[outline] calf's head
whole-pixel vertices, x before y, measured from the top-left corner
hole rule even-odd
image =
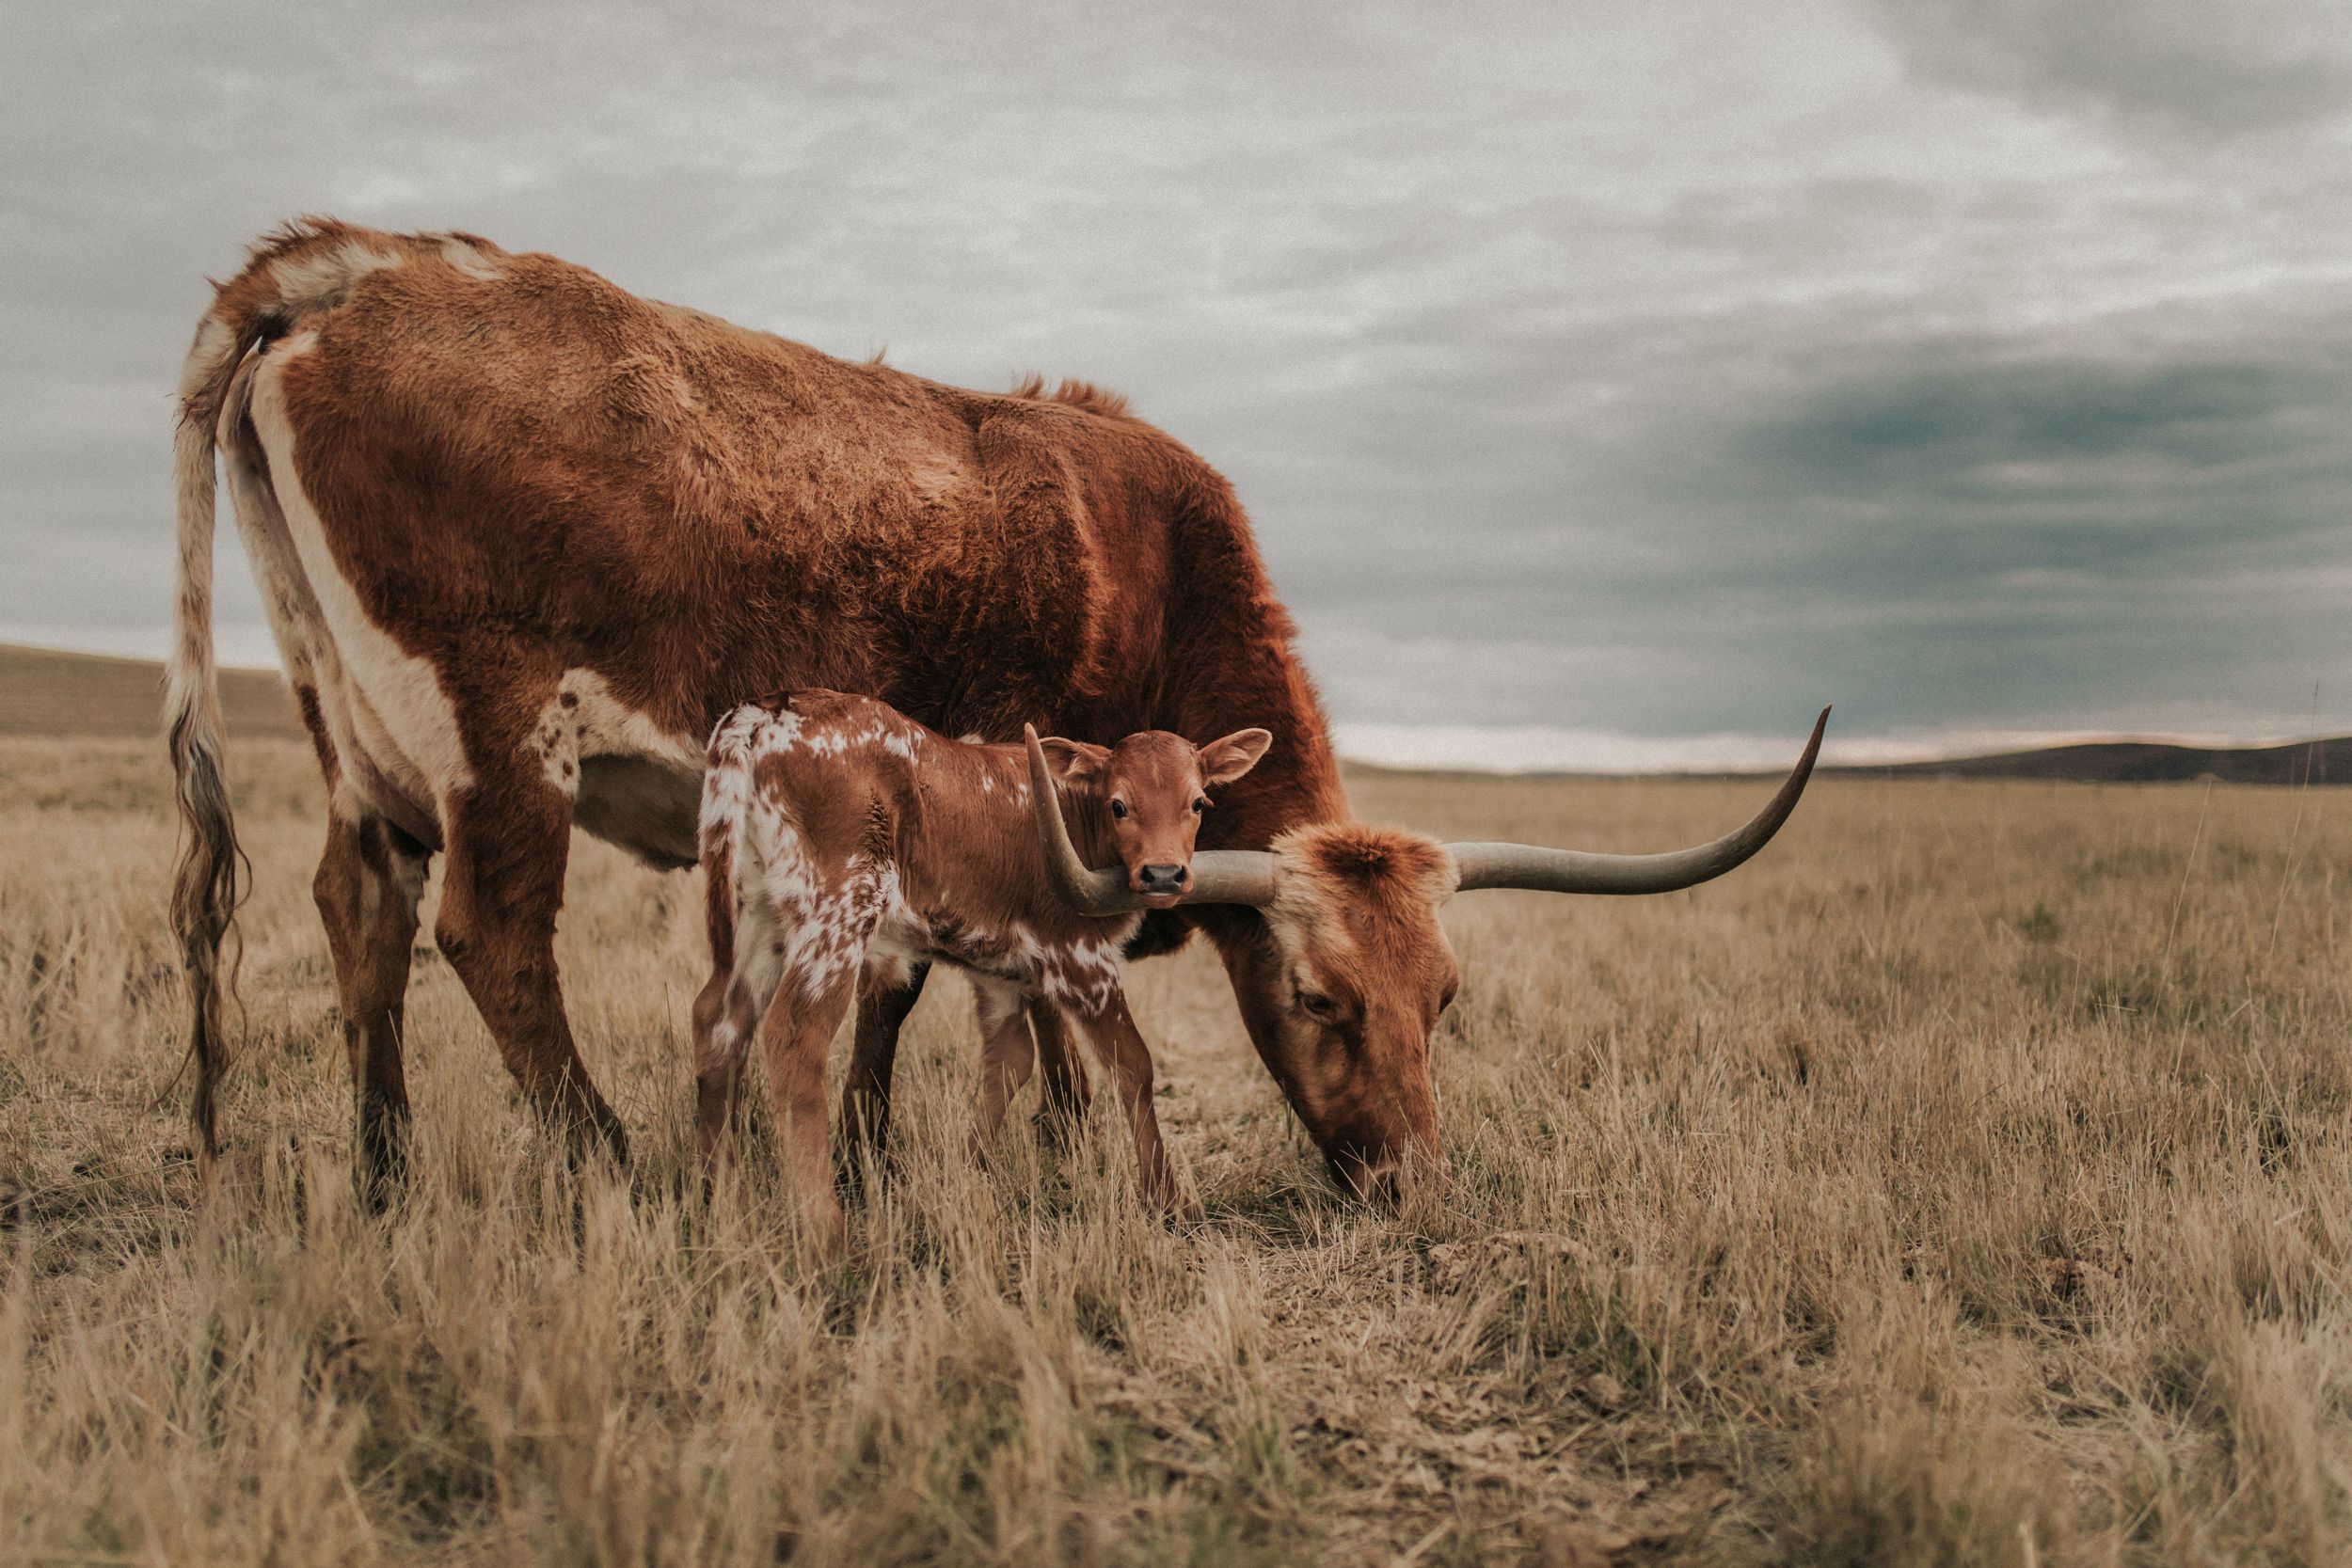
[[[1664,894],[1731,871],[1763,847],[1792,812],[1811,773],[1829,712],[1824,708],[1799,762],[1770,803],[1744,826],[1710,843],[1657,855],[1597,854],[1509,843],[1442,843],[1413,832],[1344,821],[1293,827],[1264,850],[1206,850],[1194,855],[1190,881],[1176,902],[1248,906],[1260,917],[1248,927],[1221,933],[1219,944],[1254,1043],[1341,1184],[1361,1195],[1390,1198],[1410,1162],[1442,1160],[1428,1049],[1438,1018],[1454,997],[1459,973],[1437,912],[1455,892],[1504,888],[1600,895]],[[1077,854],[1051,798],[1045,756],[1031,737],[1036,822],[1057,891],[1075,907],[1099,915],[1145,906],[1134,887],[1113,871],[1090,871]]]
[[[1126,892],[1143,908],[1170,908],[1182,900],[1191,885],[1194,847],[1200,819],[1211,804],[1207,791],[1246,774],[1265,752],[1272,740],[1269,731],[1246,728],[1200,748],[1167,731],[1137,732],[1110,748],[1057,737],[1039,739],[1027,730],[1026,740],[1049,775],[1081,801],[1091,816],[1089,836],[1115,855]],[[1040,785],[1039,800],[1050,800],[1054,792]]]

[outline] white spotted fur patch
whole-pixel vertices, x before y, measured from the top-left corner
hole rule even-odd
[[[703,758],[688,739],[665,731],[646,714],[619,701],[603,676],[587,669],[568,669],[539,712],[530,740],[540,760],[543,774],[550,784],[576,800],[580,784],[580,765],[586,758],[617,756],[655,762],[690,779],[701,769]]]
[[[296,315],[335,308],[345,301],[355,284],[371,272],[401,265],[405,257],[397,250],[375,250],[363,241],[355,238],[330,249],[283,258],[272,264],[271,274],[283,307]]]
[[[492,282],[504,280],[506,274],[474,245],[456,235],[443,236],[439,249],[443,260],[459,272],[478,281]]]

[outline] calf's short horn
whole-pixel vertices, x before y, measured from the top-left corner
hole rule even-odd
[[[1024,725],[1031,783],[1031,804],[1049,877],[1059,897],[1081,913],[1101,917],[1146,909],[1142,895],[1132,891],[1122,868],[1088,868],[1072,843],[1059,807],[1057,791],[1034,726]],[[1184,904],[1243,904],[1263,907],[1274,898],[1274,856],[1267,851],[1199,851],[1192,858],[1190,883],[1178,902]]]

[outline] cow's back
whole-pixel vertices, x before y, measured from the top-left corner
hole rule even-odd
[[[1155,466],[1190,460],[1172,441],[1134,421],[1041,399],[964,392],[632,295],[582,268],[548,256],[508,254],[484,242],[345,231],[342,251],[398,259],[358,271],[331,301],[286,320],[278,375],[305,486],[357,591],[402,641],[425,657],[487,626],[507,629],[564,666],[591,668],[662,728],[698,739],[717,711],[752,691],[791,683],[871,691],[944,728],[1004,728],[1101,694],[1109,659],[1152,633],[1166,571],[1167,520],[1148,502]]]

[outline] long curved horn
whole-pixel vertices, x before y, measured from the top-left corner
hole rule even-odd
[[[1030,774],[1032,813],[1040,836],[1049,879],[1060,898],[1083,914],[1099,917],[1146,909],[1144,898],[1130,888],[1125,875],[1118,868],[1089,868],[1073,847],[1059,807],[1057,792],[1033,725],[1024,725]],[[1268,851],[1200,851],[1193,856],[1189,886],[1178,902],[1184,904],[1243,904],[1263,907],[1274,899],[1274,856]]]
[[[1637,895],[1671,892],[1705,881],[1737,867],[1763,847],[1791,814],[1807,783],[1820,745],[1830,709],[1823,708],[1797,766],[1769,804],[1743,827],[1715,841],[1677,851],[1642,855],[1597,854],[1508,843],[1457,843],[1447,846],[1458,865],[1460,890],[1505,888],[1597,895]]]

